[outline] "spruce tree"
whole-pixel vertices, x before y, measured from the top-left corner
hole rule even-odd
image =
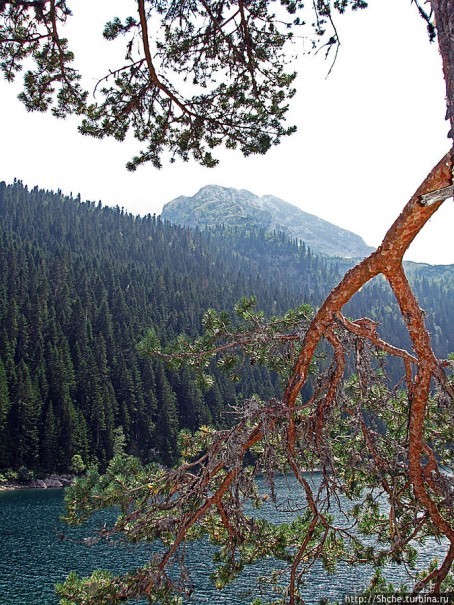
[[[0,359],[0,468],[7,468],[9,465],[10,455],[9,457],[8,445],[10,442],[8,431],[8,417],[11,406],[6,370],[1,358]]]

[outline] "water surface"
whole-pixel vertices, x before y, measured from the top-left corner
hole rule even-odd
[[[58,605],[58,599],[53,591],[55,583],[63,581],[70,571],[74,570],[80,575],[88,575],[96,568],[107,569],[115,573],[125,572],[145,563],[151,554],[151,546],[108,545],[102,542],[88,547],[82,539],[91,533],[87,526],[69,529],[59,518],[63,513],[63,490],[48,489],[44,490],[21,490],[10,492],[0,492],[0,605]],[[248,570],[231,586],[221,592],[214,587],[208,576],[214,569],[211,559],[213,548],[206,540],[191,545],[187,565],[192,569],[195,592],[187,604],[192,605],[247,605],[260,594],[256,582],[256,576],[267,575],[273,568],[273,562],[269,560],[261,561]],[[317,603],[323,598],[340,600],[364,587],[372,573],[370,569],[339,566],[336,576],[327,575],[320,565],[315,565],[308,579],[305,596],[308,603]],[[259,514],[277,522],[287,521],[291,515],[286,504],[290,497],[297,501],[299,497],[294,485],[290,484],[284,476],[277,479],[277,488],[282,497],[282,504],[279,511],[270,505],[262,510]],[[441,557],[445,549],[431,541],[425,547],[421,557],[425,564],[435,556]],[[388,571],[389,578],[397,583],[406,577],[402,566],[395,566]],[[99,527],[103,520],[102,516],[97,515],[90,527]]]

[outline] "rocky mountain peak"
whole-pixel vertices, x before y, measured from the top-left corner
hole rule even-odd
[[[300,239],[314,251],[321,254],[351,258],[364,257],[372,251],[371,247],[367,246],[360,236],[301,210],[297,207],[273,195],[258,196],[246,190],[222,187],[217,185],[209,185],[202,187],[193,197],[181,196],[166,204],[163,209],[162,218],[173,223],[193,227],[208,228],[220,225],[248,228],[262,228],[269,231],[275,230],[284,232],[293,239]]]

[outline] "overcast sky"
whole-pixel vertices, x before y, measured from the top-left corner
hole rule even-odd
[[[437,45],[429,43],[425,26],[410,0],[370,0],[370,9],[337,19],[342,44],[331,76],[325,78],[330,64],[323,61],[322,52],[317,57],[303,56],[298,60],[298,93],[293,102],[288,122],[297,124],[298,132],[266,155],[246,159],[234,151],[221,152],[221,165],[214,169],[203,168],[192,162],[169,165],[160,170],[145,165],[133,173],[126,172],[125,163],[140,149],[133,140],[122,144],[109,140],[99,141],[78,135],[75,120],[60,121],[43,114],[28,114],[16,99],[17,88],[0,81],[1,108],[0,117],[1,146],[0,179],[10,183],[16,177],[31,187],[57,189],[108,205],[119,205],[135,214],[160,213],[165,203],[180,195],[193,195],[207,183],[246,189],[258,195],[272,194],[324,219],[361,235],[368,244],[377,245],[421,181],[449,148],[444,100],[445,91]],[[101,38],[102,24],[130,3],[125,0],[77,0],[70,35],[76,56],[94,84],[104,73],[95,55],[114,68],[115,49]],[[427,263],[454,263],[452,236],[454,221],[454,203],[450,200],[444,204],[412,246],[406,258]]]

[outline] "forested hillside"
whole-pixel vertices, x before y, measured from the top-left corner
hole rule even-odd
[[[148,327],[153,327],[163,342],[182,332],[196,334],[200,329],[203,312],[209,307],[231,309],[240,296],[255,293],[262,308],[276,313],[298,302],[294,289],[290,292],[279,280],[270,288],[271,275],[256,271],[256,265],[229,251],[230,243],[218,237],[165,224],[155,217],[136,218],[117,210],[36,189],[29,191],[18,183],[0,188],[0,420],[1,466],[67,470],[74,454],[79,453],[85,462],[97,460],[103,464],[112,454],[115,427],[122,425],[129,449],[145,459],[156,457],[167,464],[175,459],[177,430],[182,426],[195,428],[201,424],[227,422],[222,410],[239,402],[243,389],[269,396],[276,391],[267,370],[252,367],[239,387],[222,375],[217,375],[214,387],[202,394],[187,371],[169,373],[159,363],[140,359],[135,348]]]
[[[73,455],[79,453],[85,463],[98,462],[102,465],[112,456],[116,427],[123,428],[128,450],[145,460],[156,459],[166,464],[175,462],[177,433],[182,426],[193,429],[202,424],[224,425],[230,421],[229,408],[254,391],[267,398],[278,393],[276,379],[263,368],[248,366],[237,384],[215,370],[215,382],[208,392],[202,392],[188,370],[170,372],[155,360],[140,359],[136,345],[148,328],[153,327],[163,344],[181,332],[193,335],[200,333],[202,316],[207,307],[230,310],[241,296],[256,295],[259,307],[273,315],[304,302],[319,303],[349,265],[338,260],[317,259],[306,246],[279,234],[218,228],[209,232],[173,226],[155,216],[135,217],[118,208],[114,209],[35,188],[31,192],[18,181],[12,185],[0,184],[0,469],[25,467],[40,471],[68,471]],[[453,291],[453,268],[412,267],[412,273],[440,356],[454,349],[452,297]],[[375,318],[382,318],[383,333],[399,344],[405,342],[405,329],[396,319],[393,299],[380,282],[374,283],[350,304],[349,313],[354,316],[375,313]]]

